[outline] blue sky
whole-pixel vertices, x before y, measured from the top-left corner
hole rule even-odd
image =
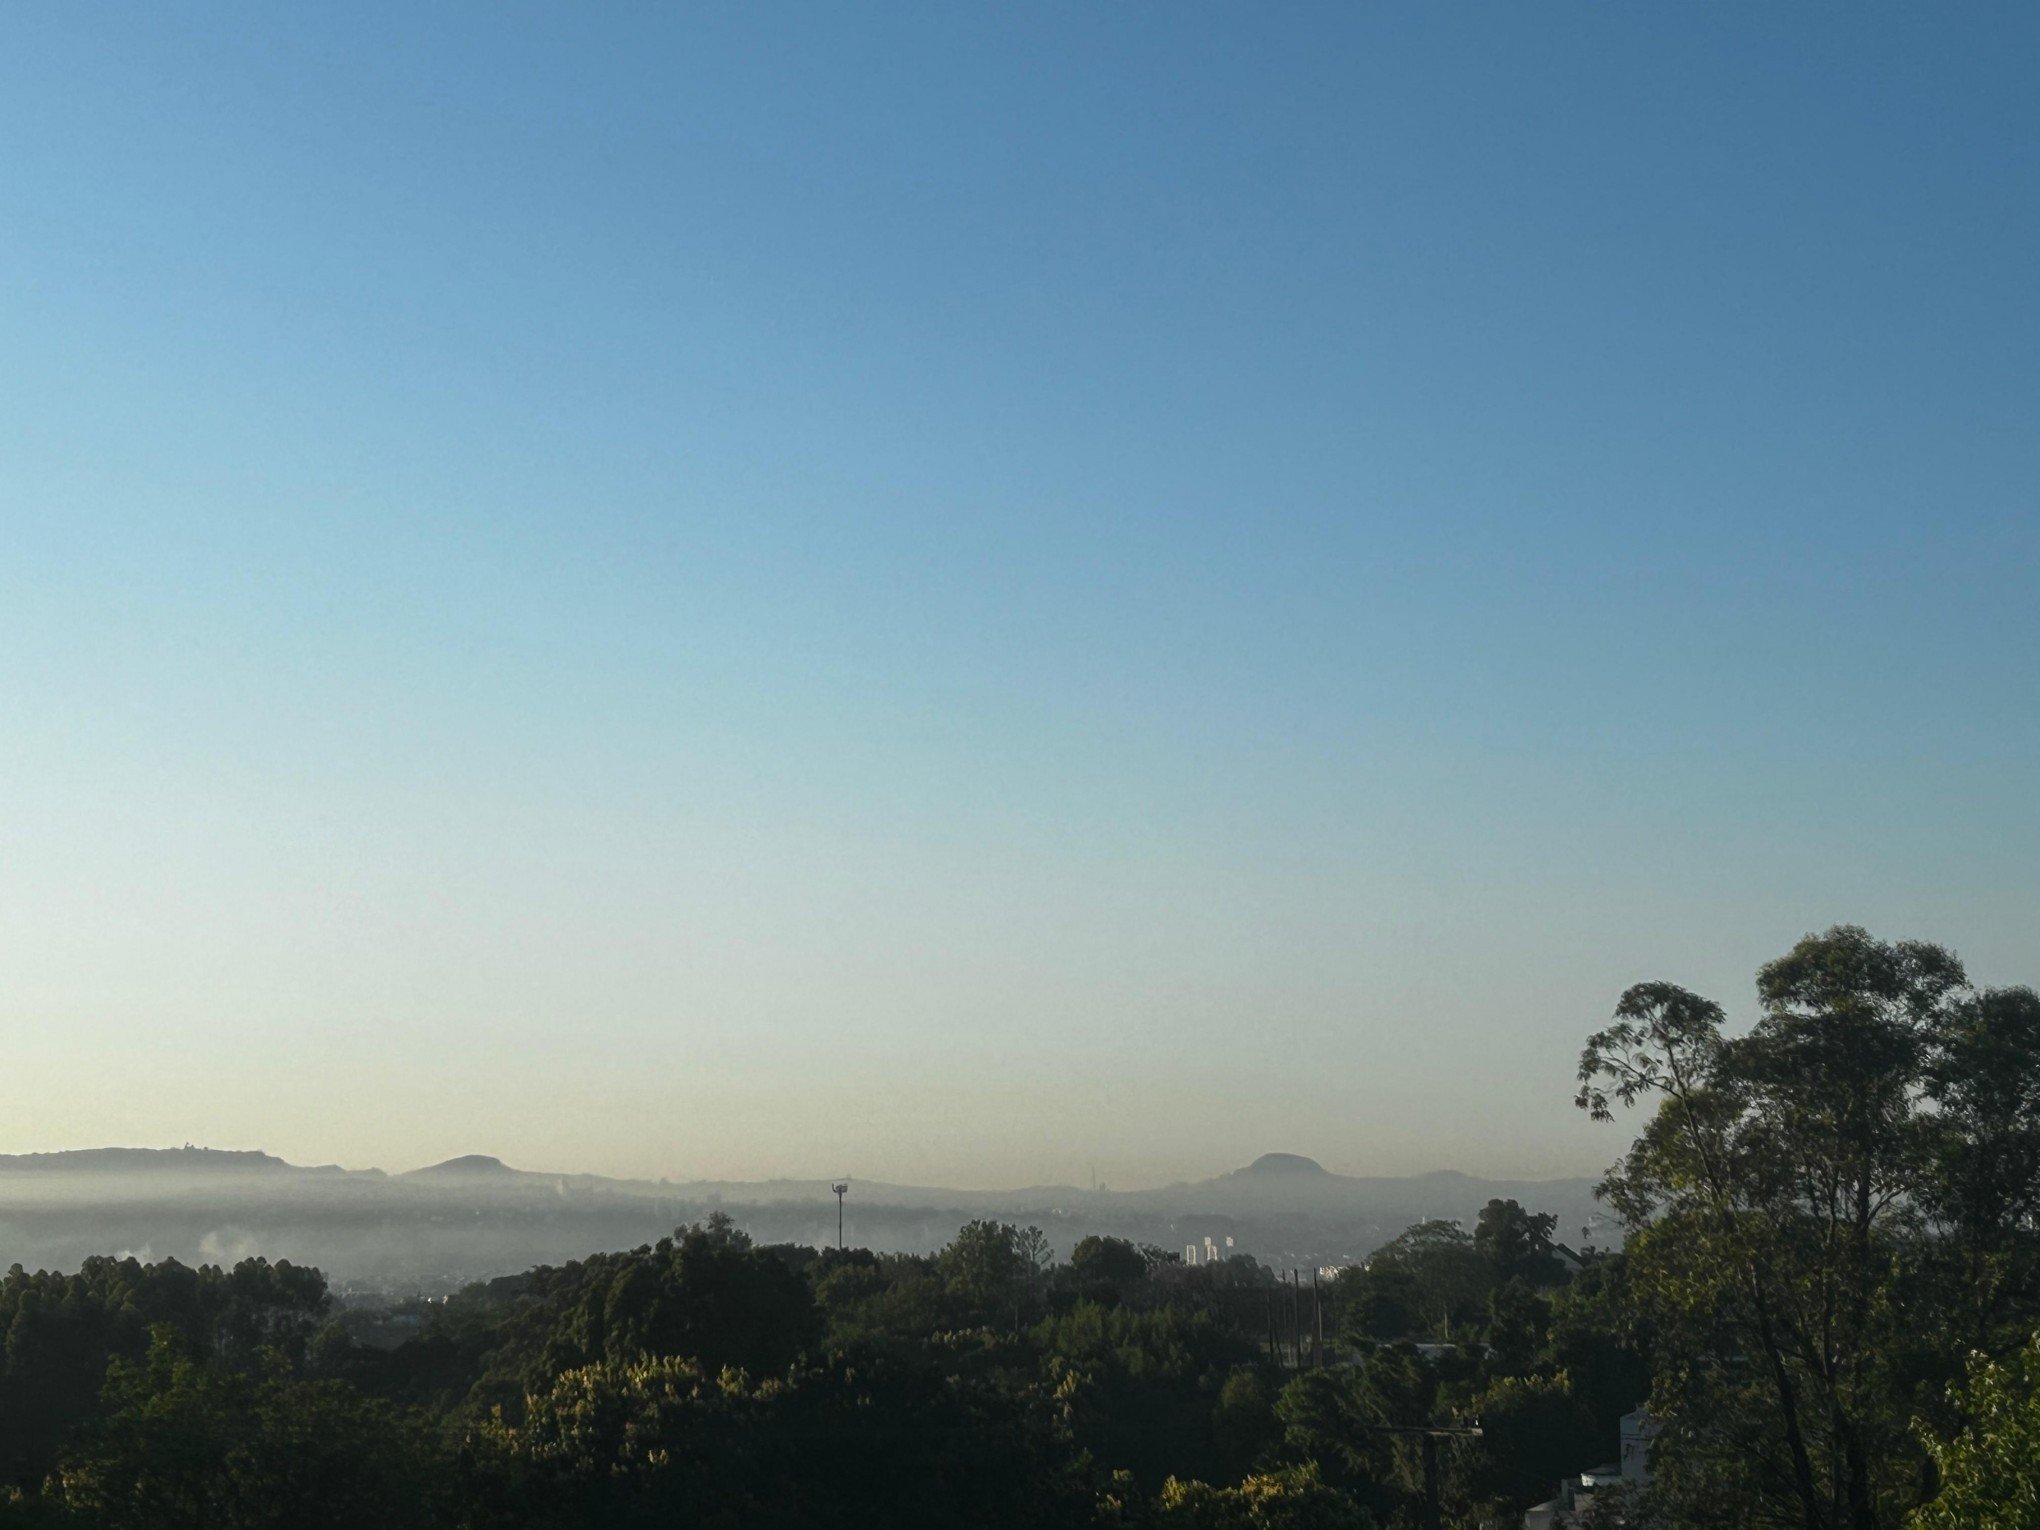
[[[17,8],[0,27],[0,1004],[18,1070],[0,1150],[192,1140],[393,1168],[476,1150],[534,1166],[677,1174],[834,1173],[979,1184],[1203,1174],[1282,1148],[1352,1171],[1594,1169],[1621,1146],[1568,1105],[1576,1049],[1629,981],[1670,977],[1746,1010],[1753,968],[1807,930],[1844,920],[1954,944],[1985,982],[2040,980],[2036,238],[2040,233],[2039,18],[2027,7],[567,7],[129,8]]]

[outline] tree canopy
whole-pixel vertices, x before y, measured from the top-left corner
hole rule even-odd
[[[1755,1022],[1738,1032],[1719,1004],[1664,981],[1631,987],[1580,1057],[1578,1104],[1600,1120],[1633,1108],[1637,1135],[1602,1187],[1623,1224],[1623,1245],[1560,1261],[1549,1212],[1497,1197],[1472,1222],[1418,1221],[1329,1282],[1306,1283],[1244,1255],[1196,1267],[1107,1235],[1084,1237],[1058,1265],[1043,1229],[977,1219],[935,1255],[758,1245],[720,1214],[657,1241],[487,1281],[419,1309],[415,1338],[370,1343],[317,1271],[251,1259],[229,1269],[95,1258],[71,1274],[9,1270],[0,1291],[0,1525],[155,1530],[386,1524],[394,1530],[555,1530],[632,1525],[1422,1527],[1506,1525],[1619,1452],[1623,1418],[1647,1402],[1652,1481],[1596,1492],[1584,1523],[1662,1530],[1730,1524],[1828,1530],[2040,1529],[2040,1000],[2027,988],[1977,989],[1948,950],[1840,927],[1807,938],[1758,973]]]
[[[1660,1501],[1676,1516],[1728,1501],[1808,1529],[1894,1525],[1932,1492],[1933,1473],[1913,1423],[1921,1415],[1943,1432],[1961,1425],[1961,1405],[1947,1388],[1971,1348],[1991,1357],[2019,1350],[2040,1318],[2040,1256],[2031,1219],[2040,1032],[2030,990],[1974,991],[1953,953],[1927,942],[1882,942],[1848,925],[1807,937],[1758,973],[1759,1019],[1744,1035],[1728,1035],[1721,1006],[1668,983],[1642,983],[1622,995],[1613,1024],[1590,1037],[1580,1063],[1579,1105],[1601,1120],[1623,1105],[1652,1111],[1604,1190],[1629,1227],[1627,1288],[1634,1319],[1651,1330]]]

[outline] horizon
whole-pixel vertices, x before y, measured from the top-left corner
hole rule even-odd
[[[11,14],[0,59],[0,849],[0,1000],[19,1081],[0,1152],[127,1140],[255,1142],[295,1163],[431,1164],[474,1150],[620,1177],[774,1178],[817,1165],[954,1188],[1209,1178],[1280,1141],[1342,1173],[1597,1177],[1630,1141],[1573,1108],[1580,1048],[1633,982],[1669,979],[1754,1019],[1752,972],[1832,924],[1949,944],[1981,985],[2026,981],[2038,964],[2040,559],[2034,55],[2040,11],[1446,10],[832,9],[581,14],[460,4],[281,13],[236,0],[191,17],[66,5]]]
[[[1405,1180],[1453,1177],[1494,1184],[1576,1184],[1599,1175],[1526,1176],[1441,1166],[1408,1174],[1379,1174],[1333,1168],[1308,1156],[1273,1149],[1228,1170],[1138,1184],[1083,1183],[1046,1181],[993,1185],[903,1181],[882,1175],[790,1174],[748,1178],[675,1173],[655,1175],[609,1175],[578,1168],[514,1164],[488,1152],[469,1152],[432,1163],[393,1167],[381,1164],[305,1163],[259,1148],[227,1148],[187,1141],[175,1146],[102,1143],[90,1147],[2,1154],[0,1158],[73,1156],[100,1153],[212,1153],[240,1157],[262,1157],[288,1168],[381,1174],[394,1179],[458,1165],[486,1166],[543,1178],[594,1178],[686,1188],[693,1185],[749,1185],[850,1183],[853,1192],[859,1183],[901,1190],[956,1191],[979,1195],[1013,1194],[1044,1190],[1067,1190],[1087,1194],[1136,1193],[1204,1184],[1244,1173],[1297,1169],[1338,1178]]]

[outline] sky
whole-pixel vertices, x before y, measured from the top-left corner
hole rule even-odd
[[[113,7],[81,2],[0,15],[0,1026],[10,1062],[0,1152],[190,1142],[392,1170],[483,1151],[524,1167],[680,1177],[851,1176],[966,1186],[1165,1183],[1290,1150],[1347,1173],[1590,1174],[1627,1142],[1570,1105],[1578,1048],[1632,981],[1680,981],[1751,1018],[1755,967],[1835,922],[1951,944],[1981,983],[2040,982],[2040,323],[2040,12],[2029,6],[427,5]]]

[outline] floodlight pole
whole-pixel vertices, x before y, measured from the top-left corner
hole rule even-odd
[[[838,1220],[838,1247],[840,1253],[844,1247],[844,1199],[847,1193],[848,1186],[847,1182],[833,1182],[831,1188],[838,1200],[839,1215]]]

